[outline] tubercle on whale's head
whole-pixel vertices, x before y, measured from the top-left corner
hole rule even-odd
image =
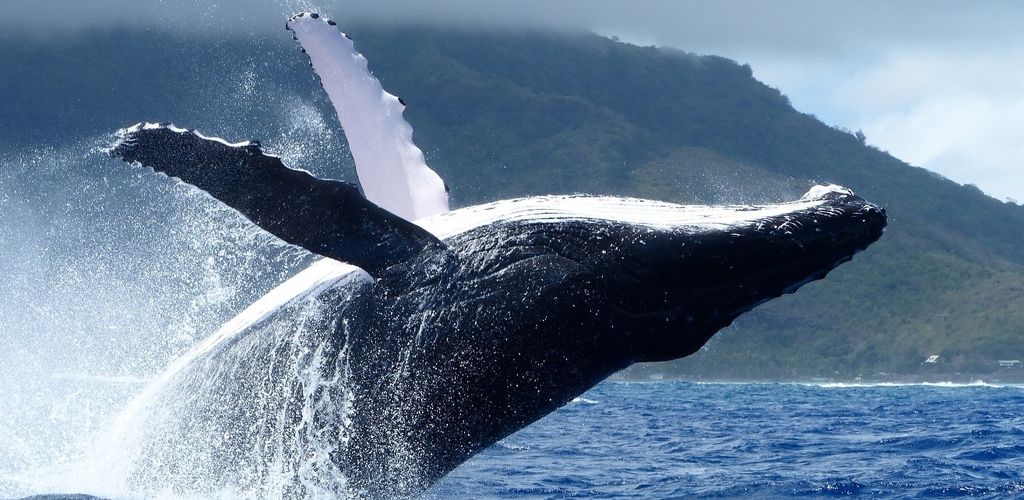
[[[570,222],[553,223],[544,243],[546,250],[579,264],[587,273],[586,283],[605,304],[592,308],[603,316],[591,329],[596,341],[631,357],[628,362],[669,360],[693,354],[715,333],[730,324],[737,316],[770,299],[792,292],[802,285],[821,277],[878,239],[886,224],[885,210],[838,186],[817,186],[795,202],[759,207],[675,207],[690,214],[677,217],[676,223],[643,224],[644,210],[663,221],[673,221],[664,204],[649,208],[656,202],[636,202],[636,212],[618,220],[578,218]]]
[[[646,287],[638,287],[640,293],[619,296],[616,306],[624,319],[638,361],[660,361],[684,357],[697,351],[719,330],[729,325],[741,314],[768,300],[793,292],[805,284],[819,279],[880,238],[887,223],[885,210],[838,186],[817,186],[792,205],[792,211],[757,219],[728,229],[695,234],[663,233],[646,244],[650,251],[631,250],[636,262],[644,270]],[[620,274],[616,280],[631,279]]]

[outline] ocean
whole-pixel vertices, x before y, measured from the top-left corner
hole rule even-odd
[[[1024,498],[1024,387],[977,384],[880,385],[714,384],[678,382],[628,383],[609,380],[544,419],[511,436],[462,465],[430,491],[430,498],[533,498],[820,497],[853,495],[919,498],[972,496]]]
[[[652,382],[641,383],[606,381],[548,416],[475,456],[429,490],[427,499],[470,498],[672,498],[685,497],[750,498],[862,496],[913,498],[960,497],[1024,497],[1024,387],[975,384],[882,385]],[[128,391],[101,393],[96,384],[113,389],[136,386],[135,381],[62,379],[68,392],[56,398],[49,413],[18,433],[0,429],[0,465],[0,499],[36,494],[83,492],[74,482],[47,473],[77,455],[56,427],[94,434],[112,417],[96,410],[101,406],[117,407]],[[83,491],[104,494],[105,486]]]

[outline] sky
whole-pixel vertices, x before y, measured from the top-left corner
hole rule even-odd
[[[348,1],[328,0],[199,1],[189,0],[138,2],[122,0],[7,0],[0,9],[0,22],[25,26],[27,17],[41,9],[59,14],[31,19],[39,37],[83,27],[142,20],[200,30],[261,31],[262,26],[278,27],[286,14],[301,10],[317,10],[344,24],[346,19],[410,23],[428,22],[480,28],[515,27],[591,30],[635,44],[669,46],[697,53],[722,55],[752,66],[755,77],[787,94],[798,110],[815,115],[827,124],[865,133],[868,142],[913,165],[922,166],[958,182],[974,184],[996,198],[1024,201],[1024,28],[1024,2],[1002,1],[975,2],[939,0],[819,2],[810,0],[761,2],[730,0],[589,0],[481,2],[476,0],[434,0],[426,3],[403,0]]]

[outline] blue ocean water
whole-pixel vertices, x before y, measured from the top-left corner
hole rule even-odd
[[[702,384],[679,382],[637,383],[605,382],[556,412],[476,456],[437,485],[430,494],[436,498],[470,497],[515,498],[614,498],[836,496],[855,495],[928,498],[964,496],[1024,497],[1024,387],[930,385],[832,386],[788,384]]]

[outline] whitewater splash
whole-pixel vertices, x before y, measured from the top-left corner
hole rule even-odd
[[[323,323],[339,312],[330,302],[347,302],[337,297],[348,287],[357,289],[370,279],[358,268],[325,259],[290,280],[302,289],[293,291],[287,283],[253,304],[172,364],[139,395],[105,432],[67,464],[39,468],[12,476],[13,491],[63,490],[87,492],[109,496],[182,496],[205,495],[293,497],[335,497],[348,495],[344,474],[338,470],[331,456],[347,442],[347,421],[352,395],[347,383],[349,372],[346,342],[328,341],[324,336],[339,329]],[[349,39],[315,17],[296,16],[288,26],[306,50],[344,126],[363,187],[377,203],[410,218],[447,211],[447,193],[442,181],[424,164],[422,154],[411,141],[412,130],[402,117],[403,103],[383,90]],[[304,104],[288,115],[289,133],[277,141],[285,158],[301,157],[307,143],[324,142],[315,137],[297,141],[291,135],[311,128],[321,135],[330,133],[321,116]],[[138,377],[67,373],[60,378],[139,386]],[[204,286],[206,296],[232,296],[227,282]],[[210,205],[198,191],[179,191],[200,206]],[[252,75],[243,80],[242,98],[252,100]],[[222,398],[211,405],[224,410],[224,415],[209,414],[211,394]],[[246,234],[267,235],[243,223]],[[199,275],[213,279],[221,276],[209,269]],[[210,138],[236,148],[247,145]],[[251,278],[264,273],[245,267]],[[239,427],[238,416],[252,418]],[[355,62],[342,68],[335,63],[347,61]],[[330,286],[332,292],[321,297],[319,293]],[[194,335],[201,334],[200,328],[187,328]],[[239,216],[232,212],[228,219],[236,222]],[[195,231],[198,236],[216,231]]]
[[[0,498],[49,491],[81,491],[67,478],[118,412],[172,360],[254,298],[258,292],[309,261],[308,255],[254,229],[233,212],[170,184],[140,178],[111,163],[96,146],[109,143],[109,135],[76,141],[57,148],[37,148],[0,154],[0,276],[5,278],[0,307]]]
[[[110,133],[69,140],[51,122],[39,126],[51,129],[54,146],[0,146],[0,275],[5,283],[0,302],[0,499],[53,491],[87,491],[108,495],[106,488],[78,488],[90,479],[79,473],[83,456],[115,453],[109,442],[99,439],[121,410],[171,363],[267,290],[307,266],[313,259],[306,251],[286,244],[253,226],[236,213],[195,190],[128,170],[100,150],[111,143]],[[222,106],[210,124],[250,127],[234,110],[257,105],[271,123],[257,125],[266,144],[287,159],[301,158],[335,176],[352,163],[331,124],[329,108],[320,109],[311,98],[270,85],[249,92],[230,77],[204,92],[228,104],[240,98],[244,102]]]
[[[87,491],[100,491],[117,496],[197,496],[228,495],[234,497],[335,497],[348,495],[345,477],[331,458],[337,448],[347,443],[352,394],[347,383],[350,373],[347,344],[327,337],[349,331],[330,322],[337,315],[336,294],[367,285],[364,273],[350,273],[341,281],[332,281],[332,295],[304,294],[286,302],[273,318],[247,325],[246,336],[233,336],[238,325],[229,324],[217,335],[222,341],[201,346],[178,362],[140,396],[117,421],[112,432],[102,440],[108,447],[124,451],[114,456],[99,453],[89,458],[85,476],[98,479]],[[187,363],[190,370],[177,369]]]
[[[812,383],[799,384],[809,386],[825,388],[860,388],[883,387],[925,387],[948,388],[975,388],[979,387],[996,388],[1000,388],[1023,387],[1019,384],[994,384],[986,382],[982,380],[975,380],[970,382],[954,382],[950,381],[928,382],[873,382],[869,383],[855,382],[834,382]]]

